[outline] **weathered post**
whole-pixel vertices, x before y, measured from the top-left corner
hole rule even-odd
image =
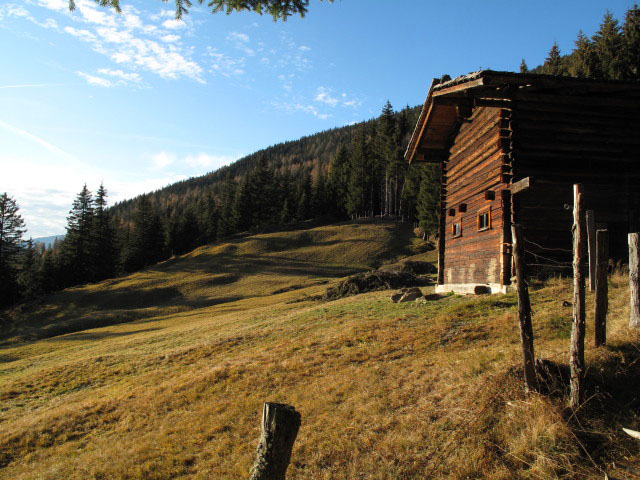
[[[607,272],[609,244],[607,230],[597,230],[596,235],[596,261],[595,284],[595,310],[594,314],[595,320],[595,347],[606,345],[606,317],[608,309],[608,279]]]
[[[585,369],[584,358],[585,314],[585,288],[584,267],[585,247],[584,243],[585,237],[585,213],[583,207],[583,200],[584,190],[582,184],[574,184],[573,235],[573,284],[574,288],[573,311],[573,318],[571,336],[570,361],[570,404],[572,408],[576,408],[582,403],[584,396],[582,383]]]
[[[596,239],[595,216],[593,210],[586,210],[586,220],[587,238],[588,248],[589,270],[589,291],[595,291],[596,273]]]
[[[301,422],[301,414],[292,406],[278,403],[266,402],[263,408],[261,437],[257,450],[255,462],[251,470],[250,480],[285,480],[286,473],[290,460],[293,447]]]
[[[522,235],[522,228],[520,224],[512,224],[513,250],[517,285],[518,305],[518,314],[523,356],[523,361],[525,384],[527,392],[539,390],[535,368],[534,343],[531,316],[530,300],[525,275],[524,248],[524,243]]]
[[[639,279],[640,251],[639,249],[640,233],[629,233],[628,237],[629,249],[629,276],[630,298],[630,315],[629,326],[633,328],[640,328],[640,290]]]

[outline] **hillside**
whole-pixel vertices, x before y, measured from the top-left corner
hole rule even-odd
[[[628,314],[626,277],[611,277],[608,348],[592,349],[592,331],[587,330],[588,403],[576,413],[568,411],[563,383],[549,380],[550,395],[523,396],[515,295],[483,297],[435,296],[425,304],[391,304],[388,291],[367,293],[329,302],[305,300],[305,296],[321,293],[341,276],[416,250],[410,234],[395,223],[367,222],[253,236],[204,247],[132,275],[56,294],[22,311],[24,335],[38,336],[56,333],[45,325],[53,319],[79,329],[100,321],[104,326],[41,340],[0,346],[0,479],[110,478],[133,479],[202,478],[245,479],[255,453],[263,401],[289,402],[302,413],[302,426],[294,448],[288,479],[557,478],[602,478],[605,470],[617,478],[627,478],[611,464],[640,462],[638,443],[621,435],[620,426],[639,429],[640,338],[625,327]],[[558,279],[532,285],[536,354],[565,365],[571,312],[561,302],[571,298],[569,282]]]
[[[357,223],[346,223],[298,230],[291,232],[278,232],[244,237],[204,246],[182,256],[177,256],[136,273],[94,284],[67,289],[20,306],[10,314],[13,327],[0,333],[0,343],[39,338],[100,326],[215,306],[214,311],[240,310],[247,308],[246,301],[252,306],[271,303],[274,295],[282,294],[277,300],[286,301],[297,291],[357,272],[370,269],[372,265],[406,252],[403,247],[410,244],[410,231],[407,225],[376,221],[364,221]]]
[[[294,180],[301,181],[308,172],[314,177],[320,173],[327,175],[330,162],[335,158],[341,146],[349,146],[358,130],[363,128],[374,129],[377,118],[350,125],[333,128],[293,140],[272,145],[241,158],[229,165],[203,175],[187,179],[164,187],[150,194],[150,200],[158,209],[165,211],[168,205],[185,205],[203,198],[211,191],[216,197],[220,195],[224,180],[242,178],[254,168],[262,157],[277,172],[290,171]],[[111,211],[120,218],[130,219],[139,201],[139,196],[116,204]],[[406,124],[413,129],[421,106],[407,107],[395,115],[404,115]]]

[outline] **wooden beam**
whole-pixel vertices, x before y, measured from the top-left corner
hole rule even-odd
[[[573,284],[574,288],[573,309],[573,320],[571,334],[570,357],[570,406],[575,410],[581,405],[584,399],[584,392],[583,383],[585,371],[584,346],[585,326],[585,281],[584,276],[585,244],[585,236],[584,188],[582,184],[574,184],[574,206],[573,215],[574,219],[573,230]]]
[[[606,317],[608,309],[608,275],[607,275],[609,243],[607,230],[597,230],[596,235],[596,252],[595,293],[595,310],[594,314],[595,320],[595,346],[598,347],[606,344]]]
[[[516,182],[511,185],[510,190],[512,195],[522,192],[526,190],[531,187],[534,183],[534,177],[527,177],[523,179]]]

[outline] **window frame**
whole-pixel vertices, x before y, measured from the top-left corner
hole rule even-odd
[[[477,227],[477,231],[480,232],[487,231],[492,229],[492,222],[491,207],[489,206],[478,210],[477,215],[477,221],[476,223]],[[487,215],[487,225],[481,227],[481,218],[483,215]]]

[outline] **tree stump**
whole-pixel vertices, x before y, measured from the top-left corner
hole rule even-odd
[[[290,460],[293,447],[301,422],[301,414],[292,406],[278,403],[266,402],[263,409],[261,438],[257,450],[255,462],[251,470],[250,480],[285,480],[286,473]]]

